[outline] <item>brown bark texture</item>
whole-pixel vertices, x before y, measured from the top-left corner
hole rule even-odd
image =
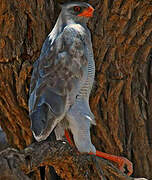
[[[92,140],[97,149],[112,154],[124,156],[134,163],[134,177],[144,177],[152,180],[152,76],[152,0],[90,0],[89,2],[95,9],[94,17],[89,21],[88,25],[92,35],[92,39],[96,68],[96,77],[90,100],[91,108],[96,118],[97,125],[91,128]],[[64,0],[21,0],[0,0],[0,125],[5,132],[9,144],[20,151],[16,151],[18,160],[15,161],[24,172],[25,173],[30,172],[26,163],[26,153],[24,148],[31,144],[32,140],[32,136],[28,114],[28,94],[33,62],[38,58],[43,43],[46,37],[53,27],[60,11],[58,3],[68,2]],[[104,167],[114,167],[106,161],[96,160],[95,162],[90,156],[84,155],[77,156],[68,146],[58,142],[56,145],[52,143],[52,147],[59,148],[63,154],[56,157],[56,161],[51,161],[53,152],[59,153],[56,148],[56,152],[46,151],[47,156],[36,162],[33,170],[38,167],[38,163],[51,165],[57,168],[57,173],[61,176],[68,173],[72,178],[72,170],[76,169],[73,176],[78,172],[77,178],[82,175],[79,167],[83,167],[79,164],[87,162],[86,173],[91,171],[92,177],[100,177],[101,171],[106,174],[106,178],[111,180],[120,178],[113,175],[121,175],[117,172],[114,173]],[[8,157],[4,161],[10,158],[15,155],[15,150],[8,150],[0,155],[0,163],[2,162],[3,156]],[[38,147],[37,144],[32,145],[31,156],[36,156],[38,152],[42,153],[41,142]],[[48,151],[48,143],[44,144]],[[20,164],[26,166],[21,168]],[[62,164],[63,157],[66,157]],[[21,175],[25,176],[21,170]],[[56,165],[61,163],[62,166]],[[29,177],[24,178],[29,180]],[[129,177],[122,177],[126,179]],[[17,171],[16,168],[13,172]]]
[[[121,172],[109,162],[101,158],[97,158],[97,157],[85,154],[78,154],[78,152],[71,148],[68,143],[60,141],[54,142],[49,142],[45,141],[40,143],[34,143],[28,147],[21,151],[15,149],[9,148],[5,150],[0,153],[0,165],[2,165],[2,168],[0,168],[0,180],[6,177],[11,180],[12,176],[16,180],[26,180],[31,179],[25,175],[35,170],[40,166],[49,165],[53,166],[60,177],[64,179],[73,180],[78,180],[76,179],[85,180],[104,180],[108,179],[113,180],[117,179],[118,180],[133,180],[134,178],[129,177],[125,175],[125,174]]]

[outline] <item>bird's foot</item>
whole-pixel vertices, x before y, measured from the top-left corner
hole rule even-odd
[[[126,171],[125,169],[126,167],[128,172],[127,173],[128,177],[129,176],[133,173],[133,166],[132,162],[127,159],[128,158],[122,157],[118,157],[118,161],[116,162],[118,162],[118,166],[121,171],[124,172]]]
[[[125,172],[127,170],[125,169],[126,167],[128,172],[127,173],[128,177],[129,176],[133,173],[133,165],[131,161],[130,161],[126,158],[113,155],[112,155],[98,151],[95,152],[97,153],[90,153],[88,154],[93,154],[99,157],[101,157],[114,162],[118,164],[118,169],[119,167],[120,171]]]
[[[100,151],[96,151],[96,153],[89,152],[91,153],[88,154],[99,156],[97,157],[101,157],[103,158],[114,162],[118,164],[118,169],[119,167],[120,171],[125,172],[127,168],[127,175],[130,176],[133,172],[133,165],[131,161],[130,161],[126,158],[113,155],[105,153]],[[69,133],[68,130],[65,130],[65,136],[69,143],[72,147],[76,147],[75,146]]]

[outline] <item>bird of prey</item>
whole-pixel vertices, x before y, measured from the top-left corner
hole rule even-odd
[[[94,116],[90,109],[89,102],[89,97],[94,80],[95,71],[95,67],[90,32],[86,24],[89,18],[92,17],[94,10],[92,6],[84,2],[72,2],[62,6],[61,12],[54,27],[46,39],[43,45],[40,56],[34,64],[30,87],[29,108],[29,113],[31,121],[31,128],[34,136],[37,141],[41,141],[46,139],[52,131],[54,131],[57,139],[62,139],[64,136],[64,132],[71,131],[73,136],[74,142],[79,152],[85,152],[109,159],[118,162],[121,169],[125,163],[127,163],[129,171],[132,171],[130,162],[126,159],[110,155],[97,151],[94,145],[92,144],[90,136],[90,128],[91,124],[95,124]],[[66,137],[70,137],[65,133]]]

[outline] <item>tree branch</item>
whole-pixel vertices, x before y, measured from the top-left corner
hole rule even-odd
[[[133,180],[134,178],[126,176],[125,174],[119,171],[116,167],[106,160],[96,157],[92,155],[84,154],[79,154],[76,150],[71,148],[68,143],[61,141],[51,142],[46,141],[38,143],[34,143],[28,147],[21,151],[11,148],[9,148],[1,152],[0,153],[0,180],[3,179],[27,180],[31,179],[26,175],[35,170],[40,166],[49,165],[54,167],[59,176],[65,179],[72,180],[78,179],[82,180],[89,179],[93,180],[96,179],[105,180],[108,178],[111,180]]]

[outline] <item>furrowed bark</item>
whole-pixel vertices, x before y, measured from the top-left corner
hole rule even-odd
[[[110,178],[110,180],[117,179],[123,180],[124,179],[129,180],[134,179],[127,176],[121,172],[114,166],[109,162],[101,158],[98,158],[94,156],[85,154],[79,154],[76,150],[71,148],[68,143],[59,141],[53,142],[49,142],[45,141],[40,143],[35,143],[21,151],[15,149],[9,148],[5,150],[0,153],[0,164],[3,165],[0,171],[0,180],[6,176],[11,177],[15,176],[16,180],[21,179],[19,180],[30,179],[24,174],[28,174],[35,170],[39,167],[48,165],[53,166],[60,177],[64,179],[72,180],[79,179],[86,180],[90,179],[95,180],[106,179]]]
[[[97,125],[91,128],[92,140],[97,149],[112,154],[124,156],[133,162],[134,166],[134,177],[145,177],[152,180],[152,175],[151,171],[152,167],[152,109],[152,87],[151,82],[152,72],[151,68],[152,52],[152,0],[117,0],[113,1],[109,0],[90,0],[89,3],[93,5],[95,9],[94,17],[89,21],[88,26],[91,31],[96,68],[96,77],[90,100],[91,108],[96,118]],[[31,144],[32,140],[32,136],[28,114],[28,99],[29,87],[32,69],[32,65],[39,55],[43,43],[46,37],[53,27],[60,11],[58,3],[68,2],[65,0],[48,0],[42,1],[32,0],[34,1],[24,0],[20,1],[16,0],[1,0],[0,5],[0,125],[5,132],[8,140],[9,145],[21,150]],[[115,178],[117,180],[118,178],[113,176],[111,171],[105,170],[99,160],[102,171],[107,173],[106,176]],[[61,167],[60,171],[64,174],[70,170],[64,171]],[[96,164],[89,166],[95,170]],[[40,177],[37,170],[36,179]],[[74,168],[72,164],[67,168]],[[93,176],[98,175],[96,170]],[[87,156],[81,155],[82,159]]]

